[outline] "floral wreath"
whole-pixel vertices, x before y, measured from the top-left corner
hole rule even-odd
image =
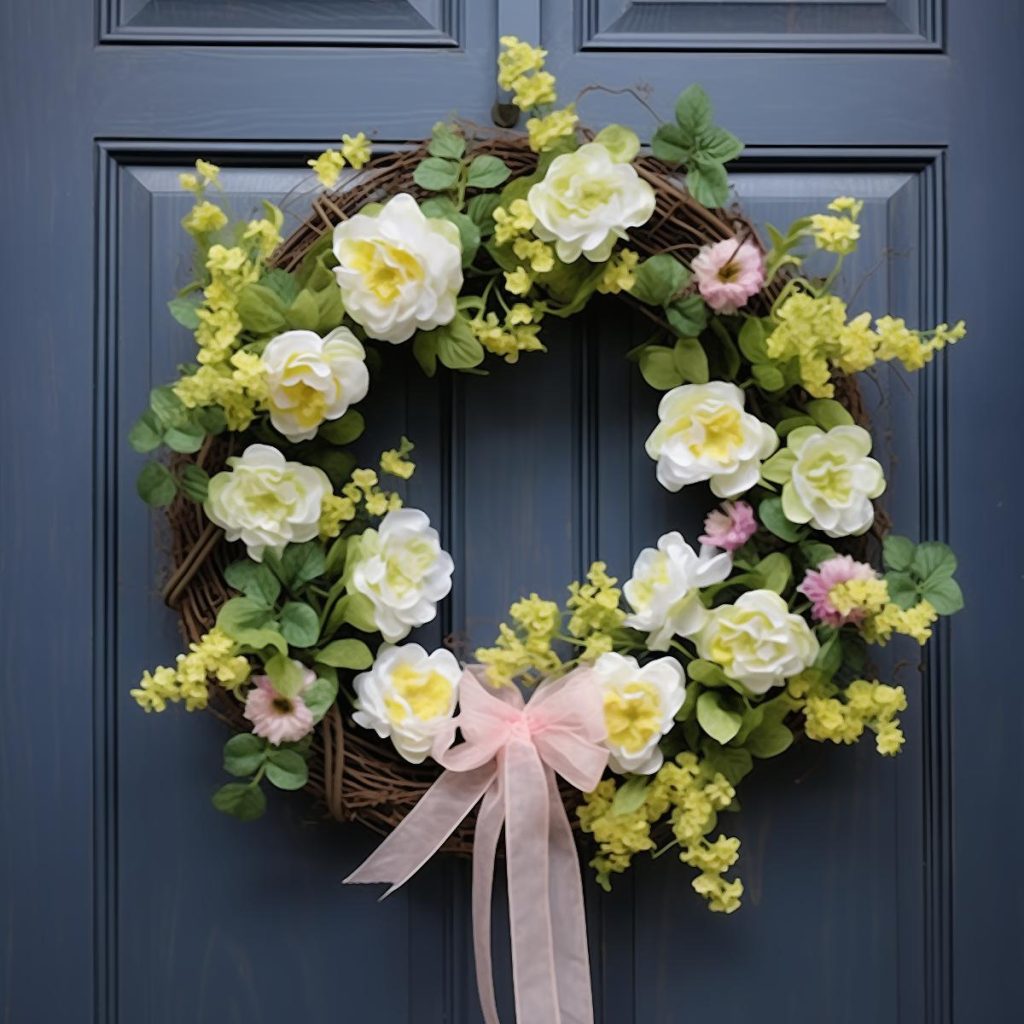
[[[736,787],[758,760],[783,754],[796,738],[847,745],[872,732],[880,755],[899,753],[905,688],[873,678],[865,650],[900,634],[925,644],[937,618],[963,607],[949,547],[890,534],[875,505],[885,486],[853,375],[884,361],[915,371],[964,333],[963,323],[921,332],[890,316],[854,315],[832,290],[844,258],[858,246],[860,201],[844,196],[782,232],[768,226],[769,248],[730,201],[725,164],[740,155],[740,140],[714,123],[708,97],[695,85],[679,95],[674,122],[660,125],[645,156],[635,133],[619,125],[583,132],[573,104],[560,108],[542,50],[506,37],[499,60],[499,84],[528,117],[525,135],[484,133],[464,124],[438,123],[423,148],[377,157],[362,132],[308,162],[323,185],[308,221],[282,243],[283,213],[267,201],[260,218],[233,222],[216,201],[219,169],[202,160],[180,180],[196,202],[182,222],[197,248],[195,279],[169,304],[175,319],[195,332],[198,358],[173,385],[156,388],[130,439],[138,452],[171,449],[171,460],[146,462],[137,489],[149,504],[170,507],[176,567],[166,592],[192,641],[174,666],[147,671],[132,695],[145,710],[215,708],[236,730],[224,747],[224,769],[236,778],[213,794],[215,807],[244,820],[264,810],[263,782],[288,791],[310,786],[334,814],[388,830],[456,767],[457,729],[470,747],[481,715],[521,715],[520,688],[548,688],[548,715],[571,685],[591,718],[580,726],[577,768],[600,748],[585,791],[562,794],[594,848],[591,863],[603,887],[638,854],[676,848],[710,910],[731,913],[740,905],[739,840],[717,833],[719,812],[735,807]],[[705,484],[722,504],[708,513],[698,545],[672,531],[641,552],[622,587],[598,561],[560,604],[533,594],[513,604],[493,646],[476,650],[477,668],[467,672],[449,649],[428,652],[408,635],[433,619],[450,589],[453,563],[424,512],[405,506],[398,490],[415,471],[407,438],[361,469],[350,449],[364,429],[363,408],[387,345],[405,349],[428,376],[544,352],[543,322],[583,310],[594,293],[616,294],[647,312],[655,334],[629,354],[648,384],[664,393],[645,448],[665,489]],[[433,848],[468,849],[471,835],[457,819]],[[823,277],[805,269],[806,245],[833,265]],[[506,820],[510,859],[516,829]]]

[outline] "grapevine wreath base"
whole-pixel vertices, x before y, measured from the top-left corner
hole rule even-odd
[[[355,821],[385,836],[395,828],[439,776],[440,770],[432,761],[413,766],[401,757],[391,743],[357,726],[334,705],[319,725],[310,750],[308,791],[337,821]],[[168,509],[174,569],[162,592],[166,603],[180,613],[185,639],[196,643],[215,626],[218,610],[235,593],[224,578],[224,569],[237,555],[237,546],[226,543],[223,531],[207,520],[201,507],[180,494]],[[630,246],[645,257],[671,250],[685,260],[705,246],[730,238],[758,238],[756,230],[739,209],[706,209],[686,192],[679,177],[654,157],[641,157],[634,163],[639,173],[654,189],[657,199],[655,216],[630,235]],[[424,147],[391,153],[374,160],[335,191],[322,193],[313,200],[311,214],[274,254],[272,265],[289,271],[299,265],[309,249],[341,221],[357,213],[366,205],[405,192],[420,198],[430,198],[412,179],[416,168],[428,155]],[[534,171],[538,160],[524,135],[483,131],[469,124],[463,126],[472,141],[469,156],[495,155],[504,161],[514,177]],[[841,374],[836,376],[837,398],[861,425],[869,422],[855,378]],[[210,440],[192,459],[210,474],[223,469],[226,445]],[[246,729],[240,703],[216,691],[213,709],[237,729]],[[445,843],[444,851],[464,855],[472,853],[472,818]],[[889,521],[878,507],[871,538],[883,537]],[[779,280],[756,300],[766,309],[783,284]],[[571,813],[579,801],[579,793],[564,785],[561,790]],[[632,307],[657,320],[650,306],[623,295]],[[866,547],[870,538],[861,538],[857,546]]]

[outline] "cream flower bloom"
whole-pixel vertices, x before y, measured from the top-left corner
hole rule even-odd
[[[275,429],[292,442],[313,439],[321,423],[340,418],[350,406],[362,400],[367,394],[369,381],[363,346],[347,327],[339,327],[323,338],[309,330],[292,330],[273,338],[266,346],[261,357],[268,385],[270,419]]]
[[[712,493],[721,498],[731,498],[741,495],[757,483],[761,464],[778,446],[778,437],[774,429],[744,410],[745,396],[740,387],[728,382],[715,381],[705,384],[686,384],[672,389],[663,396],[658,408],[659,424],[647,439],[646,450],[649,456],[657,461],[657,480],[669,490],[676,491],[690,484],[708,479]]]
[[[872,444],[870,434],[860,426],[841,425],[824,432],[816,427],[802,427],[791,432],[787,439],[787,449],[775,457],[789,464],[790,477],[782,492],[783,511],[790,521],[801,524],[806,523],[832,537],[864,534],[874,521],[874,508],[871,500],[883,493],[886,483],[881,465],[869,455]]]
[[[336,225],[333,236],[333,249],[340,265],[335,270],[346,311],[372,338],[397,344],[408,340],[417,329],[431,329],[450,322],[456,314],[456,300],[463,283],[461,246],[458,228],[449,220],[426,217],[412,196],[403,192],[391,198],[377,213],[356,215]]]
[[[729,552],[714,553],[712,548],[703,547],[699,556],[677,531],[663,535],[658,541],[657,548],[645,548],[637,557],[631,578],[623,585],[623,593],[634,612],[623,621],[625,625],[648,633],[647,645],[650,650],[665,651],[674,636],[691,636],[700,630],[706,621],[708,613],[700,601],[699,588],[723,581],[731,572],[732,560]]]
[[[531,186],[527,198],[528,204],[536,219],[534,233],[543,241],[554,242],[558,258],[570,264],[582,255],[592,262],[602,262],[608,259],[616,240],[626,237],[627,229],[644,225],[655,210],[655,196],[652,187],[641,178],[630,164],[616,162],[605,146],[595,142],[586,144],[573,152],[558,156],[550,164],[543,180]]]
[[[760,589],[743,593],[734,604],[721,606],[712,610],[707,623],[697,637],[697,647],[701,657],[718,663],[730,678],[739,682],[751,693],[762,694],[812,665],[819,651],[819,644],[808,624],[801,616],[790,612],[787,602],[773,591]]]
[[[594,662],[593,669],[602,691],[607,737],[604,743],[610,752],[609,765],[613,771],[620,773],[654,774],[663,765],[663,756],[658,746],[661,739],[674,726],[674,717],[682,706],[685,696],[684,672],[678,662],[668,657],[660,658],[641,667],[635,658],[614,653],[605,653]]]
[[[246,546],[250,558],[260,563],[267,547],[279,554],[287,544],[311,540],[318,535],[322,499],[332,491],[330,481],[322,470],[286,460],[280,451],[268,445],[254,444],[247,447],[241,456],[227,459],[231,470],[216,474],[210,481],[204,509],[208,518],[223,529],[229,541],[241,540]]]
[[[374,621],[386,641],[393,643],[405,637],[411,630],[432,620],[436,613],[436,603],[449,594],[454,563],[450,555],[441,549],[437,532],[430,525],[428,517],[420,510],[405,508],[386,513],[378,529],[367,529],[360,535],[351,556],[354,560],[348,584],[349,592],[365,596],[373,606]]]
[[[456,707],[461,670],[453,654],[443,649],[429,654],[419,644],[381,647],[371,669],[355,676],[356,709],[352,719],[361,726],[373,730],[382,738],[390,737],[400,756],[417,765],[426,759],[437,736],[448,728]]]

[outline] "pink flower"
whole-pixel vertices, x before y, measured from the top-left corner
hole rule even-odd
[[[763,256],[758,246],[749,240],[739,243],[734,237],[701,248],[691,265],[700,293],[708,305],[717,312],[729,314],[734,313],[762,288],[765,278]]]
[[[732,552],[743,546],[754,534],[758,528],[753,509],[746,501],[726,502],[721,503],[721,510],[715,509],[707,515],[704,524],[705,534],[699,537],[700,542]]]
[[[253,676],[256,685],[248,692],[243,716],[253,723],[253,734],[266,738],[276,747],[283,742],[294,742],[301,739],[311,731],[314,725],[313,714],[300,696],[286,697],[277,692],[271,680],[265,676]],[[312,670],[304,669],[304,691],[317,677]]]
[[[877,578],[875,571],[870,565],[855,561],[850,555],[840,555],[826,560],[819,565],[817,570],[809,570],[797,590],[812,601],[812,615],[820,621],[837,628],[847,623],[862,621],[865,614],[862,609],[854,608],[844,615],[832,603],[829,596],[832,589],[838,584],[857,579],[864,580]]]

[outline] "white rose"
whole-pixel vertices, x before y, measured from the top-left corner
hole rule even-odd
[[[333,249],[340,265],[335,270],[346,311],[373,338],[398,344],[409,339],[417,329],[430,329],[450,322],[456,314],[456,300],[463,283],[461,243],[458,228],[449,220],[426,217],[412,196],[404,193],[394,196],[375,214],[358,214],[336,225],[333,236]]]
[[[878,497],[886,487],[882,466],[874,459],[868,457],[872,444],[870,434],[860,426],[836,426],[825,433],[816,427],[801,427],[788,434],[787,447],[772,460],[783,475],[788,468],[790,478],[783,487],[782,504],[784,513],[790,521],[800,524],[806,523],[832,537],[863,534],[874,522],[874,509],[871,499]]]
[[[332,491],[330,481],[322,470],[286,460],[281,452],[268,445],[254,444],[247,447],[241,456],[227,459],[231,470],[216,474],[210,481],[204,508],[208,519],[224,529],[228,541],[242,540],[251,559],[260,562],[267,547],[279,554],[287,544],[308,541],[318,536],[322,500]]]
[[[682,706],[685,696],[684,672],[678,662],[668,657],[660,658],[641,667],[635,658],[607,652],[594,661],[593,668],[602,691],[607,738],[604,742],[610,753],[609,764],[613,771],[621,773],[653,774],[663,765],[663,756],[658,746],[660,740],[674,726],[674,717]]]
[[[413,509],[400,509],[386,513],[378,529],[367,529],[359,537],[354,554],[355,559],[348,585],[350,592],[365,596],[373,606],[374,622],[386,641],[393,643],[405,637],[411,630],[432,620],[436,613],[436,603],[449,594],[454,563],[449,554],[441,549],[437,532],[431,527],[426,513]]]
[[[558,156],[551,162],[543,180],[530,187],[527,202],[536,219],[534,233],[543,241],[554,242],[558,257],[565,263],[573,263],[581,254],[594,263],[608,260],[616,240],[626,237],[627,229],[644,225],[654,211],[656,200],[652,187],[641,178],[630,164],[615,162],[606,147],[597,142],[585,144],[573,152]]]
[[[647,645],[650,650],[666,651],[673,636],[691,636],[704,626],[708,613],[700,599],[699,588],[723,581],[733,568],[730,552],[712,553],[714,549],[703,547],[699,556],[677,531],[662,535],[655,548],[645,548],[637,557],[631,578],[623,585],[623,593],[634,612],[624,620],[626,625],[648,633]]]
[[[449,651],[439,650],[429,654],[417,643],[391,647],[382,645],[371,669],[355,677],[356,709],[352,719],[361,726],[373,730],[382,738],[389,737],[402,757],[414,764],[421,763],[430,753],[435,737],[448,727],[456,706],[461,670],[454,656]]]
[[[323,338],[309,330],[292,330],[273,338],[266,346],[261,357],[265,370],[269,393],[268,402],[271,422],[277,431],[293,442],[313,439],[321,423],[340,418],[351,406],[366,397],[369,381],[363,346],[347,327],[339,327]]]
[[[720,498],[733,498],[747,491],[757,483],[762,461],[776,449],[779,440],[775,430],[744,410],[745,394],[733,383],[714,381],[706,384],[687,384],[674,388],[663,396],[658,409],[659,423],[646,441],[646,451],[651,458],[657,460],[657,480],[670,491],[679,491],[683,486],[707,480],[713,493]]]
[[[760,589],[744,593],[733,605],[723,605],[712,610],[707,623],[697,637],[697,647],[701,657],[718,663],[730,678],[740,682],[750,693],[761,694],[812,665],[819,651],[819,644],[808,624],[801,616],[790,612],[786,600],[772,591]]]

